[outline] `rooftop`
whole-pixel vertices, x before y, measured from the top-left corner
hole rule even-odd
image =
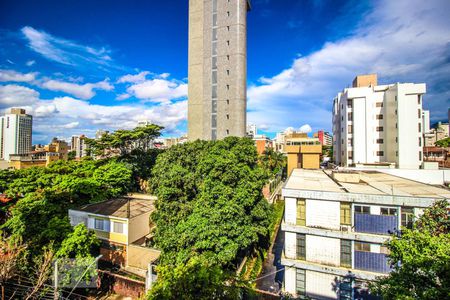
[[[295,169],[286,184],[284,188],[289,189],[345,193],[378,195],[391,196],[421,197],[428,198],[450,198],[450,190],[443,188],[414,181],[391,175],[371,170],[365,171],[329,171],[317,170]]]
[[[107,216],[112,216],[120,218],[126,218],[131,219],[138,216],[155,210],[154,203],[156,197],[151,195],[143,194],[137,194],[131,194],[131,195],[118,198],[110,199],[102,202],[91,204],[85,205],[75,210]]]

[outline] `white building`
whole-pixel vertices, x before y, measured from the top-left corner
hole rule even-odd
[[[305,295],[315,299],[338,299],[344,295],[345,279],[349,272],[355,276],[354,293],[363,299],[367,289],[367,282],[374,280],[378,276],[383,276],[391,270],[386,258],[387,249],[382,244],[389,239],[389,233],[403,226],[410,227],[414,219],[437,199],[450,198],[450,191],[398,177],[373,171],[326,172],[318,170],[295,169],[281,192],[285,200],[285,216],[281,227],[285,234],[284,254],[280,263],[285,266],[284,291],[296,296]]]
[[[334,157],[336,164],[343,166],[364,165],[376,165],[391,164],[397,168],[416,169],[421,167],[423,159],[422,150],[423,144],[422,98],[426,91],[426,84],[400,83],[385,85],[377,85],[376,75],[372,74],[368,80],[368,75],[356,76],[353,87],[345,89],[335,97],[333,105],[333,133]],[[361,76],[366,80],[360,80]]]
[[[28,154],[32,149],[32,116],[27,114],[24,109],[16,108],[11,108],[10,113],[6,113],[4,116],[0,117],[0,158],[9,161],[11,154]]]

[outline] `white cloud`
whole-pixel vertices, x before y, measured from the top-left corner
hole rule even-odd
[[[127,88],[127,92],[137,98],[148,101],[164,103],[174,99],[182,98],[187,96],[187,84],[168,80],[164,79],[157,78],[145,81],[131,86]]]
[[[311,126],[308,124],[304,124],[306,125],[302,125],[299,129],[299,132],[304,133],[310,133],[312,130]]]
[[[37,73],[35,72],[26,73],[22,73],[12,70],[0,69],[0,82],[30,82],[35,80]]]
[[[56,91],[64,92],[79,98],[84,99],[90,99],[96,95],[95,90],[100,90],[111,91],[114,87],[106,80],[95,83],[91,83],[81,84],[56,80],[45,80],[41,85],[41,87],[49,90]]]
[[[138,83],[142,82],[146,80],[146,76],[150,74],[151,73],[147,71],[143,71],[139,73],[134,75],[128,74],[121,77],[117,80],[117,83]]]
[[[40,94],[36,91],[30,88],[13,84],[8,84],[10,85],[0,86],[0,107],[3,108],[17,106],[26,106],[31,105],[37,102]]]
[[[30,66],[32,66],[36,63],[35,60],[30,60],[26,62],[26,66],[32,67]]]
[[[289,68],[270,78],[262,78],[258,84],[251,85],[248,91],[249,123],[265,123],[270,120],[271,131],[281,130],[287,126],[301,122],[310,124],[314,129],[331,129],[331,105],[333,97],[352,82],[355,75],[376,72],[381,83],[402,82],[426,82],[428,92],[424,99],[425,108],[431,109],[432,118],[445,118],[450,97],[450,58],[450,20],[446,12],[450,11],[450,2],[445,0],[424,1],[390,1],[386,0],[377,2],[351,35],[336,41],[327,43],[319,50],[305,56],[297,58]]]

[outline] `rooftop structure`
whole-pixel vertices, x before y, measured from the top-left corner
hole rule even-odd
[[[390,237],[391,233],[402,226],[411,227],[414,221],[425,209],[438,199],[450,199],[450,190],[374,171],[364,170],[331,171],[294,169],[282,191],[285,200],[285,212],[282,229],[285,233],[284,255],[280,262],[286,267],[284,287],[285,291],[297,296],[308,296],[315,299],[342,299],[348,296],[345,287],[347,277],[349,273],[356,278],[354,292],[355,297],[359,297],[367,292],[367,283],[387,274],[391,270],[386,257],[387,250],[384,244]]]

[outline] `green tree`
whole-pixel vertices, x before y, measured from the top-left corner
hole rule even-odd
[[[450,222],[448,210],[449,203],[445,200],[439,200],[431,207],[427,209],[414,225],[413,229],[402,228],[401,235],[394,235],[387,245],[390,252],[389,256],[389,260],[393,268],[392,272],[387,277],[381,278],[373,285],[373,289],[387,299],[450,299]]]

